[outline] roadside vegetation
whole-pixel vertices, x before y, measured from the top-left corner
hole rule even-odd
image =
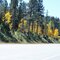
[[[48,10],[45,17],[44,15],[44,11],[43,0],[29,0],[29,1],[27,4],[25,1],[21,0],[11,0],[9,7],[8,4],[7,0],[0,0],[0,8],[1,6],[0,11],[0,42],[9,43],[60,43],[60,19],[59,18],[51,17],[53,16],[48,16]]]

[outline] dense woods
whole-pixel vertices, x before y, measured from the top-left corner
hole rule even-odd
[[[9,7],[8,4],[7,0],[0,0],[0,41],[3,42],[9,43],[7,42],[12,43],[59,43],[60,41],[60,19],[52,16],[48,16],[48,12],[47,12],[45,17],[44,15],[44,11],[43,0],[29,0],[29,1],[27,4],[25,1],[21,0],[11,0]]]

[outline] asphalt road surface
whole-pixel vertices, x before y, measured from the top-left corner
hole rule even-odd
[[[1,44],[0,47],[0,60],[60,60],[60,45],[56,44],[57,45],[51,44],[53,45],[47,44],[43,45],[45,44],[38,45],[34,45],[30,44],[29,46],[29,44],[25,45],[15,44]]]

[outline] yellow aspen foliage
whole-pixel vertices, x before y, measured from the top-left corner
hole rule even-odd
[[[48,29],[51,29],[50,24],[47,24]]]
[[[18,28],[19,30],[21,28],[22,24],[23,23],[19,23]]]
[[[11,12],[7,12],[5,15],[6,22],[9,24],[11,21],[11,16],[13,16],[9,13]]]
[[[27,23],[26,19],[25,21],[24,19],[24,25],[26,28]]]
[[[59,33],[58,29],[55,29],[54,32],[54,37],[56,37],[60,34]]]
[[[24,20],[24,24],[28,23],[26,22],[28,21]]]
[[[24,21],[23,17],[20,21],[22,24]]]
[[[48,29],[46,30],[48,30],[47,34],[49,35],[47,36],[53,36],[53,32],[50,26],[50,24],[47,24]]]
[[[19,30],[23,24],[26,28],[27,22],[27,21],[23,19],[22,18],[19,24],[18,25]]]
[[[52,29],[48,29],[48,36],[53,36],[53,32]]]
[[[23,19],[21,19],[18,25],[18,29],[20,29],[22,25],[23,21]]]
[[[42,34],[42,30],[40,26],[38,26],[38,34]]]
[[[9,28],[12,29],[12,24],[13,23],[9,24]]]

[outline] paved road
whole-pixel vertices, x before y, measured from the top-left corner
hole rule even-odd
[[[48,44],[47,46],[47,44],[43,45],[30,45],[32,44],[28,45],[29,44],[25,45],[21,45],[13,44],[14,45],[10,44],[11,45],[7,44],[3,44],[1,45],[0,46],[0,60],[60,60],[60,45],[56,44],[58,45],[52,45]]]

